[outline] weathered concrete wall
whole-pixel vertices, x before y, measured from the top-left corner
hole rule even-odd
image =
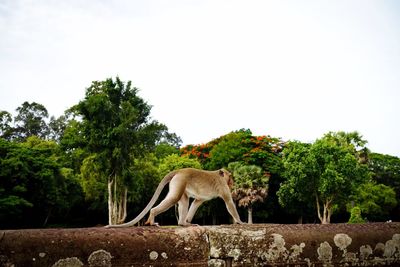
[[[0,266],[52,266],[56,267],[89,266],[400,266],[400,223],[380,223],[355,225],[342,224],[322,225],[225,225],[221,226],[160,228],[154,227],[136,227],[120,229],[93,228],[79,229],[8,230],[0,232]]]

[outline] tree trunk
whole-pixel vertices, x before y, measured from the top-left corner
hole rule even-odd
[[[332,209],[331,204],[332,200],[326,200],[324,204],[323,202],[323,212],[321,216],[320,205],[318,195],[316,195],[316,201],[318,217],[320,220],[322,225],[323,224],[329,224],[330,222],[330,218],[332,214]]]
[[[317,213],[319,219],[321,222],[322,223],[323,223],[323,219],[320,212],[320,207],[318,195],[317,194],[315,195],[316,199]]]
[[[303,224],[303,216],[302,215],[298,218],[298,222],[296,223],[300,224]]]
[[[117,179],[116,175],[115,175],[113,180],[109,180],[108,185],[108,202],[109,220],[109,224],[111,225],[120,224],[124,222],[126,218],[127,214],[127,188],[125,185],[123,188],[122,193],[119,192],[117,184]]]
[[[113,180],[109,180],[108,183],[108,207],[109,221],[109,225],[113,225],[113,218],[112,214],[113,206],[112,189]]]
[[[248,209],[248,224],[253,224],[252,213],[252,206],[249,206]]]
[[[217,217],[214,212],[213,214],[212,212],[212,225],[216,225],[217,223]]]
[[[51,215],[52,209],[53,208],[50,208],[44,221],[43,226],[44,228],[46,226]]]
[[[119,206],[119,210],[117,211],[118,215],[118,224],[120,224],[124,223],[125,220],[127,215],[127,187],[124,187],[124,193],[120,195]]]

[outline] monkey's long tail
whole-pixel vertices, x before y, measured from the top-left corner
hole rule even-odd
[[[150,201],[142,212],[135,218],[129,222],[123,224],[115,225],[111,225],[105,226],[108,228],[116,228],[129,227],[134,225],[140,221],[148,212],[154,205],[162,191],[166,184],[168,184],[175,175],[177,171],[173,171],[168,174],[162,179],[157,188]]]

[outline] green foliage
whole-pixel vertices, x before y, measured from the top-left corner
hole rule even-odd
[[[248,165],[255,165],[261,167],[263,170],[273,174],[280,174],[282,167],[280,157],[280,153],[283,147],[283,143],[280,139],[267,136],[253,136],[250,130],[241,129],[241,130],[232,132],[213,140],[206,144],[198,145],[189,145],[181,149],[181,154],[186,155],[192,158],[197,158],[205,168],[214,170],[228,166],[229,163],[237,161],[245,163]]]
[[[46,122],[48,115],[47,109],[42,105],[34,102],[30,103],[25,101],[21,106],[16,109],[18,113],[14,120],[15,125],[14,134],[16,139],[22,141],[26,140],[29,137],[34,135],[44,139],[49,133],[49,129]]]
[[[31,226],[41,226],[45,225],[52,214],[61,214],[66,210],[70,209],[74,202],[72,199],[79,199],[79,185],[64,172],[58,162],[58,154],[59,152],[55,143],[42,140],[36,137],[29,137],[26,142],[19,144],[0,139],[0,153],[1,157],[0,166],[0,217],[4,223],[13,223],[17,225],[21,225],[27,222],[20,219],[24,216],[32,214],[31,218],[29,222]]]
[[[282,172],[281,156],[280,154],[283,148],[284,144],[281,140],[277,138],[273,138],[269,136],[251,136],[243,140],[243,146],[247,147],[248,149],[247,153],[244,154],[243,161],[247,163],[247,164],[260,166],[265,171],[272,174],[278,175]]]
[[[350,222],[364,222],[361,214],[370,221],[400,220],[400,158],[392,156],[370,153],[362,136],[356,132],[330,132],[310,145],[297,142],[284,143],[279,139],[266,135],[254,137],[250,130],[241,130],[228,133],[205,144],[187,146],[179,149],[182,140],[175,134],[167,132],[167,127],[150,118],[151,106],[138,96],[138,89],[116,78],[93,82],[86,92],[85,98],[58,118],[49,117],[45,106],[34,102],[24,102],[18,109],[14,119],[8,111],[0,111],[0,227],[42,227],[49,224],[59,223],[68,224],[75,213],[80,226],[102,223],[106,211],[107,193],[107,182],[116,178],[119,192],[123,194],[125,188],[129,189],[129,212],[136,214],[146,205],[159,181],[169,171],[189,167],[209,169],[216,169],[229,166],[235,178],[234,194],[240,205],[248,210],[250,219],[252,208],[257,209],[257,219],[267,219],[279,223],[293,221],[287,214],[305,217],[308,222],[315,222],[315,208],[321,217],[328,217],[337,212],[351,212]],[[212,201],[203,206],[197,214],[203,214],[201,223],[217,223],[225,215],[226,210],[222,202]],[[262,203],[268,192],[268,201]],[[343,213],[335,218],[344,218]]]
[[[372,174],[372,178],[376,183],[385,185],[393,188],[396,194],[397,204],[391,214],[392,220],[400,221],[400,158],[394,156],[378,154],[379,153],[371,153],[369,156],[369,160],[368,165],[370,170]]]
[[[0,138],[4,138],[4,139],[8,140],[12,137],[13,131],[11,124],[12,122],[12,118],[10,113],[6,111],[0,111]]]
[[[252,188],[261,187],[266,188],[268,187],[269,175],[263,173],[261,168],[255,165],[245,165],[239,162],[233,162],[228,165],[228,168],[232,173],[235,179],[235,187],[240,188]]]
[[[200,163],[197,159],[192,159],[186,156],[180,156],[176,154],[172,154],[164,158],[159,165],[158,170],[159,168],[159,173],[161,178],[163,177],[170,172],[174,170],[176,170],[184,168],[192,168],[201,169],[202,167]]]
[[[362,217],[361,212],[361,208],[357,206],[356,206],[351,209],[351,214],[348,223],[352,224],[361,223],[365,223],[365,221]]]
[[[75,174],[73,170],[69,168],[61,167],[60,169],[60,173],[64,180],[65,184],[65,189],[66,194],[63,195],[63,203],[62,208],[68,210],[77,205],[81,203],[82,203],[84,196],[83,190],[80,184],[80,182],[79,177]]]
[[[162,142],[156,146],[154,153],[156,157],[157,158],[161,160],[162,159],[172,154],[179,154],[179,149],[174,146],[170,144],[165,142]]]
[[[244,146],[244,140],[251,137],[251,132],[246,130],[239,130],[241,131],[232,132],[222,137],[219,142],[214,146],[210,152],[211,159],[206,169],[217,169],[225,167],[231,162],[240,161],[243,159],[244,154],[248,151],[248,147]]]
[[[135,178],[129,186],[131,190],[130,201],[133,203],[140,203],[139,207],[144,207],[153,194],[160,180],[159,176],[160,177],[158,169],[159,159],[154,154],[150,153],[145,156],[146,157],[136,159],[133,166],[131,171],[135,176]]]
[[[92,154],[84,159],[80,170],[81,174],[81,184],[87,200],[92,200],[97,201],[103,204],[107,202],[107,184],[108,176],[103,173],[102,169],[101,162],[97,156],[97,154]]]
[[[340,131],[338,132],[330,132],[324,135],[324,139],[330,142],[332,142],[339,146],[348,148],[354,152],[356,152],[364,149],[367,142],[366,140],[362,139],[364,137],[357,132],[356,131],[352,132],[346,132]]]
[[[150,113],[151,107],[143,99],[138,96],[138,88],[132,87],[131,82],[125,84],[117,77],[115,81],[108,79],[104,81],[96,81],[87,89],[85,99],[72,109],[76,114],[81,116],[81,123],[73,133],[83,136],[78,138],[85,145],[85,149],[91,153],[96,153],[96,157],[101,161],[102,170],[107,177],[112,173],[117,176],[128,182],[131,176],[128,170],[133,163],[133,158],[142,156],[155,148],[156,141],[160,140],[167,128],[156,121],[150,121]]]
[[[50,118],[50,122],[48,123],[49,131],[49,139],[59,142],[63,137],[65,130],[66,129],[70,119],[69,116],[68,112],[66,112],[65,115],[61,115],[60,117],[56,118],[53,116]]]
[[[356,187],[366,181],[369,177],[368,171],[365,165],[360,163],[357,157],[357,153],[351,140],[355,138],[352,132],[348,136],[344,133],[329,133],[322,138],[316,141],[311,145],[292,142],[283,152],[284,176],[286,180],[281,186],[278,193],[280,203],[284,206],[289,205],[297,200],[301,202],[309,202],[316,201],[316,206],[319,218],[324,223],[329,222],[335,205],[343,206],[346,202],[353,191]],[[320,204],[323,209],[323,214],[320,213]]]
[[[130,185],[140,186],[140,182],[135,180],[140,175],[135,165],[139,163],[140,159],[146,157],[149,153],[154,152],[157,146],[162,143],[178,146],[181,139],[174,134],[168,133],[166,126],[150,118],[151,106],[144,101],[138,94],[138,89],[132,86],[131,82],[124,83],[118,77],[114,80],[110,79],[103,81],[94,81],[91,86],[87,88],[85,98],[70,110],[77,119],[73,119],[65,128],[61,144],[72,149],[81,148],[85,153],[83,163],[80,168],[82,175],[82,184],[88,199],[93,199],[99,204],[106,202],[106,195],[109,209],[109,224],[121,223],[126,218],[126,205],[129,193],[138,193]],[[135,196],[128,199],[137,199]],[[107,188],[108,194],[105,193]]]
[[[373,174],[373,178],[376,182],[384,184],[393,187],[398,193],[400,190],[400,158],[394,156],[378,154],[379,153],[371,153],[369,156],[369,161],[368,165],[370,170]]]
[[[233,198],[239,201],[239,206],[244,207],[248,207],[252,205],[257,202],[263,202],[267,196],[269,176],[264,174],[261,168],[257,166],[253,165],[244,165],[238,162],[233,162],[228,165],[228,170],[230,170],[235,180],[233,194]]]
[[[310,153],[310,144],[306,144],[295,141],[288,143],[283,151],[283,159],[284,171],[283,175],[285,178],[285,182],[281,184],[280,188],[277,194],[279,197],[279,202],[283,207],[289,208],[297,203],[301,203],[301,206],[310,201],[310,197],[313,193],[313,184],[316,182],[313,178],[313,174],[316,170],[315,169],[316,164],[315,159]],[[292,210],[297,210],[297,206]]]
[[[363,214],[368,217],[369,220],[376,221],[386,221],[390,218],[390,214],[394,207],[397,205],[396,194],[393,188],[382,184],[377,184],[373,182],[368,182],[361,185],[355,191],[355,192],[351,198],[353,203],[360,208]]]
[[[0,221],[5,222],[8,220],[21,217],[25,209],[33,207],[33,204],[27,200],[26,194],[27,190],[27,182],[23,173],[18,172],[24,162],[20,162],[15,158],[18,151],[18,145],[15,144],[0,138],[0,210]],[[15,176],[12,176],[13,172]]]
[[[253,205],[257,202],[263,202],[267,196],[269,175],[262,172],[262,168],[254,165],[245,165],[239,162],[233,162],[228,165],[228,168],[232,173],[235,180],[234,188],[232,194],[233,198],[238,201],[239,207],[246,207],[248,211],[248,223],[253,223],[252,214]]]
[[[5,216],[6,212],[9,215],[13,216],[17,215],[21,216],[21,211],[25,208],[29,208],[33,207],[33,204],[24,199],[19,196],[13,195],[8,195],[0,199],[0,214],[1,218],[5,221],[11,218],[6,218],[9,216]],[[18,191],[25,191],[27,190],[23,187],[17,188],[17,186],[13,188],[12,192],[14,193],[18,193]],[[0,194],[5,194],[4,189],[1,189]]]

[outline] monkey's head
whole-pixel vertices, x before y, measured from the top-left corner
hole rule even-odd
[[[220,176],[224,177],[225,178],[229,188],[232,189],[232,188],[234,184],[233,175],[228,171],[224,169],[220,169],[219,172]]]

